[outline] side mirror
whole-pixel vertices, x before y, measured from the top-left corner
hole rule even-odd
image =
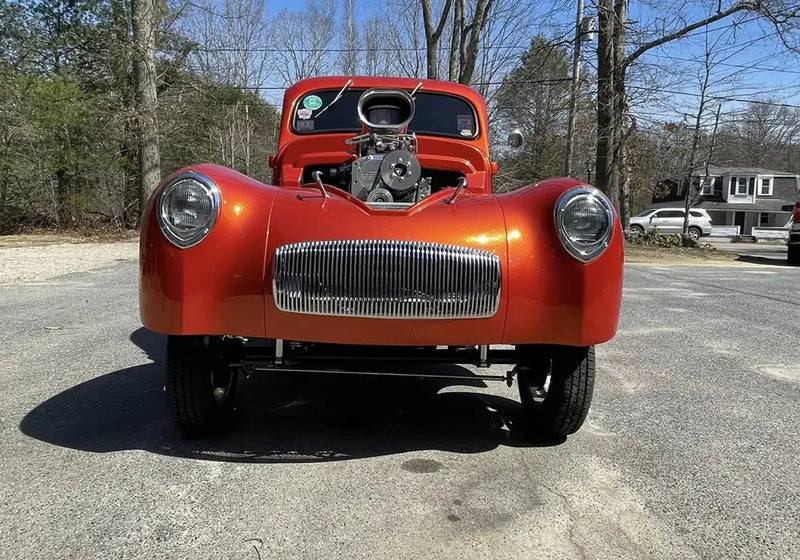
[[[521,148],[524,144],[524,137],[522,133],[519,129],[516,129],[509,134],[507,141],[508,146],[512,148],[517,149]]]

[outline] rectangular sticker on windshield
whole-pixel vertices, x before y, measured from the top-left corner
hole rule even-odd
[[[472,115],[457,115],[457,129],[460,135],[465,136],[473,136],[474,126],[473,119]]]
[[[297,119],[295,121],[295,130],[300,132],[307,131],[314,131],[314,119],[307,119],[303,120]]]

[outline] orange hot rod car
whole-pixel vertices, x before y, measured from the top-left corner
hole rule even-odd
[[[303,80],[285,92],[278,151],[269,161],[274,173],[272,184],[263,184],[225,167],[202,163],[167,177],[149,201],[141,238],[140,305],[143,325],[167,336],[165,387],[171,415],[185,435],[197,435],[209,428],[229,409],[240,372],[336,372],[394,374],[413,362],[514,366],[507,375],[477,375],[482,379],[518,380],[526,423],[543,436],[564,436],[579,429],[589,410],[595,373],[594,346],[615,336],[622,290],[623,240],[618,218],[604,194],[571,177],[548,180],[508,193],[493,194],[493,180],[499,166],[490,160],[486,106],[481,96],[467,86],[430,80],[360,77],[326,77]],[[515,132],[508,140],[519,143],[521,136]]]

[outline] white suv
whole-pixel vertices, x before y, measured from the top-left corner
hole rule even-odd
[[[630,219],[630,232],[635,235],[642,235],[650,232],[660,234],[682,234],[685,214],[684,209],[680,208],[661,208],[643,211]],[[705,209],[690,209],[688,234],[690,238],[696,241],[702,236],[711,234],[711,218]]]

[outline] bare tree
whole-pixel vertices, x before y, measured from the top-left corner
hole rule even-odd
[[[216,85],[222,85],[237,90],[258,91],[268,79],[273,53],[264,47],[270,40],[265,0],[226,0],[221,5],[205,0],[204,4],[197,4],[186,26],[197,46],[194,62],[205,84],[213,85],[210,91],[217,92]],[[219,147],[218,160],[226,162],[231,167],[241,168],[246,174],[250,174],[253,149],[251,141],[255,124],[251,119],[251,107],[245,98],[235,96],[234,100],[222,98],[217,101],[226,108],[224,119],[219,122],[215,140]]]
[[[459,58],[458,65],[459,69],[458,82],[465,84],[471,84],[476,66],[483,31],[488,21],[494,0],[477,0],[468,23],[466,23],[465,16],[467,9],[466,0],[455,0],[461,4],[461,19],[457,23],[460,28],[460,47],[458,51]],[[451,51],[451,57],[455,56],[455,52]]]
[[[369,74],[396,75],[421,78],[426,76],[426,43],[425,34],[420,23],[422,16],[421,2],[407,2],[398,4],[395,0],[385,0],[380,13],[380,18],[375,17],[371,18],[366,32],[367,36],[366,42],[370,45],[368,56],[371,66],[376,69]]]
[[[195,63],[205,80],[240,88],[255,88],[261,86],[267,80],[271,63],[271,52],[264,48],[270,41],[265,0],[226,0],[221,3],[203,0],[190,16],[187,27],[193,39],[198,46],[195,50]]]
[[[136,94],[139,137],[140,211],[144,212],[145,206],[144,202],[155,190],[161,179],[157,116],[158,102],[157,93],[155,57],[155,37],[158,15],[155,0],[132,0],[133,61],[135,73]]]
[[[712,50],[715,45],[709,44],[708,32],[705,34],[705,48],[703,70],[699,88],[700,94],[698,108],[696,113],[691,145],[686,169],[684,203],[684,220],[682,234],[684,244],[688,243],[689,213],[695,194],[694,190],[693,177],[696,164],[698,147],[701,137],[703,120],[709,99],[709,92],[714,64],[712,56]],[[715,137],[719,118],[719,111],[715,124],[714,137]],[[712,138],[712,153],[714,140]],[[706,162],[706,176],[708,167]]]
[[[356,0],[343,0],[344,6],[343,29],[344,35],[343,48],[339,60],[339,66],[342,72],[347,75],[357,74],[359,55],[359,35],[357,29],[355,16],[356,8]]]
[[[330,63],[328,52],[334,37],[335,17],[335,6],[332,0],[309,0],[303,11],[282,10],[272,22],[272,44],[275,49],[275,71],[284,85],[292,84],[302,79],[324,74],[329,67]]]
[[[686,2],[670,6],[672,13],[656,18],[656,29],[640,29],[637,35],[643,39],[629,54],[626,50],[629,23],[627,16],[628,0],[597,0],[598,12],[598,85],[597,108],[598,132],[596,156],[596,185],[607,193],[616,206],[622,210],[623,223],[627,225],[629,217],[621,199],[628,198],[620,191],[626,180],[620,175],[625,174],[624,157],[624,145],[630,133],[625,117],[627,106],[626,72],[641,56],[655,48],[687,36],[691,32],[740,13],[749,13],[758,18],[765,19],[775,26],[777,36],[786,44],[789,40],[788,32],[800,22],[800,4],[780,0],[737,0],[729,2],[717,1],[707,16],[687,24]]]
[[[445,0],[438,22],[433,19],[431,0],[420,0],[422,8],[423,21],[425,33],[426,45],[427,75],[428,79],[438,79],[439,75],[439,67],[438,58],[440,47],[439,42],[445,27],[451,6],[453,0]]]

